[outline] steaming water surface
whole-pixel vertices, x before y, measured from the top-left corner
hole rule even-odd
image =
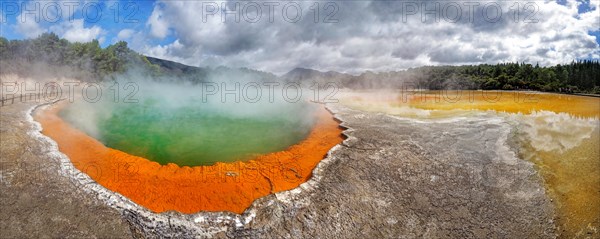
[[[106,146],[164,164],[174,163],[180,166],[212,165],[216,162],[228,162],[249,160],[257,155],[284,150],[290,146],[299,142],[307,136],[313,124],[314,105],[303,101],[293,103],[283,102],[270,102],[266,99],[255,103],[243,102],[221,102],[220,98],[207,100],[193,95],[189,90],[178,89],[179,94],[175,95],[156,94],[151,88],[140,95],[138,103],[115,103],[109,100],[93,103],[79,101],[71,104],[61,111],[60,116],[72,125],[100,141]]]
[[[325,108],[319,105],[313,113],[313,103],[288,104],[283,102],[248,104],[199,103],[192,97],[176,97],[168,96],[140,97],[140,103],[120,105],[106,102],[92,103],[82,103],[78,101],[70,105],[66,101],[43,108],[35,113],[34,118],[43,128],[42,133],[55,141],[60,151],[69,157],[75,167],[88,175],[99,184],[130,199],[136,203],[158,213],[173,210],[184,213],[195,213],[201,211],[229,211],[241,214],[258,198],[277,192],[293,189],[310,179],[315,168],[331,148],[343,141],[338,123]],[[98,140],[106,134],[102,130],[106,127],[115,127],[111,123],[115,119],[136,129],[121,127],[124,137],[131,137],[142,145],[157,138],[173,148],[184,140],[172,141],[160,137],[168,137],[155,132],[163,133],[173,129],[164,130],[164,125],[155,122],[185,122],[173,128],[183,128],[190,135],[196,132],[184,126],[206,122],[214,127],[226,128],[224,134],[239,137],[240,133],[232,130],[248,130],[222,126],[230,123],[217,121],[233,121],[254,127],[258,121],[261,127],[268,121],[268,129],[245,139],[251,142],[271,132],[267,130],[297,126],[310,128],[308,135],[298,143],[281,151],[261,155],[248,161],[189,167],[180,167],[175,164],[162,165],[142,157],[137,157],[122,151],[106,147]],[[147,113],[148,117],[129,117],[138,114],[140,109],[155,110]],[[153,133],[147,137],[134,138],[139,131]],[[188,149],[198,150],[196,142],[190,141]],[[221,141],[229,145],[232,141]],[[178,157],[183,152],[176,152]],[[254,152],[243,152],[250,155]]]

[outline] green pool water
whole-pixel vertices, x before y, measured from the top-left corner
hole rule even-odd
[[[187,103],[183,106],[173,107],[155,99],[151,99],[135,104],[117,104],[103,103],[84,106],[73,104],[61,112],[61,117],[75,127],[98,139],[107,146],[134,155],[143,157],[161,164],[174,163],[181,166],[212,165],[216,162],[228,162],[248,160],[259,154],[281,151],[303,140],[309,133],[313,123],[313,115],[314,106],[307,103],[300,103],[273,105],[250,104],[240,106],[222,105],[209,105],[197,102]]]

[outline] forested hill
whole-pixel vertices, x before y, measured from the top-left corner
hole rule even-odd
[[[357,76],[334,72],[321,72],[314,70],[297,68],[279,78],[285,81],[315,81],[321,83],[330,81],[347,88],[364,89],[414,87],[426,89],[473,89],[534,90],[558,92],[571,92],[600,94],[600,61],[585,60],[575,61],[568,64],[545,67],[524,63],[502,63],[494,65],[487,64],[460,66],[427,66],[398,71],[376,73],[368,71]],[[129,48],[126,42],[118,42],[105,48],[100,47],[99,42],[95,40],[87,43],[72,43],[52,33],[46,33],[37,38],[24,40],[10,40],[0,37],[0,74],[13,73],[28,75],[37,70],[46,75],[73,77],[85,80],[98,80],[134,69],[141,74],[156,79],[182,79],[196,82],[205,80],[212,76],[230,77],[248,79],[274,80],[278,78],[273,74],[245,68],[235,69],[224,67],[211,68],[195,67],[156,58],[147,57],[137,53]]]
[[[20,40],[8,40],[0,37],[0,58],[3,67],[2,71],[5,73],[19,73],[27,75],[29,71],[36,69],[29,69],[31,64],[38,65],[43,64],[48,65],[50,70],[53,67],[60,67],[69,76],[91,77],[91,80],[99,80],[108,75],[116,73],[122,73],[134,66],[143,68],[144,71],[151,73],[158,70],[158,69],[148,62],[145,57],[128,48],[127,43],[122,41],[102,49],[97,39],[87,43],[72,43],[64,39],[60,39],[55,33],[44,33],[39,37],[34,39]]]
[[[277,77],[270,73],[244,68],[234,69],[226,67],[208,68],[190,66],[166,60],[144,56],[130,49],[125,41],[120,41],[103,49],[97,40],[85,43],[72,43],[64,39],[60,39],[55,33],[46,33],[35,39],[19,40],[9,40],[0,36],[0,74],[13,73],[28,76],[70,77],[88,81],[99,81],[127,72],[153,80],[168,81],[182,81],[201,82],[212,77],[238,78],[247,80],[260,79],[272,80]]]
[[[414,68],[403,71],[386,72],[380,73],[366,72],[358,76],[353,77],[346,85],[352,88],[377,88],[390,87],[394,88],[405,87],[417,87],[425,89],[462,89],[509,90],[533,90],[557,92],[571,92],[600,94],[600,62],[588,60],[574,61],[568,64],[545,67],[523,63],[501,63],[494,65],[487,64],[460,66],[429,66]]]

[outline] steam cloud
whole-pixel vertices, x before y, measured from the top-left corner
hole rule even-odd
[[[76,127],[93,137],[102,141],[103,133],[99,124],[117,115],[126,109],[149,110],[143,114],[156,115],[171,122],[177,122],[172,113],[181,110],[193,110],[237,120],[275,120],[287,122],[309,128],[315,123],[315,116],[316,104],[309,102],[311,95],[307,88],[298,88],[298,84],[291,85],[278,81],[267,81],[244,73],[233,71],[217,74],[213,74],[200,83],[196,83],[173,77],[163,77],[159,79],[150,79],[139,73],[132,70],[109,81],[97,83],[102,92],[100,99],[96,101],[98,90],[94,89],[84,91],[61,113],[62,117]]]

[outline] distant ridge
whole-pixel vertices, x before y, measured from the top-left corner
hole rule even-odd
[[[292,81],[300,81],[313,79],[318,78],[339,78],[344,77],[349,78],[353,76],[351,75],[337,72],[333,71],[323,72],[317,70],[304,68],[296,68],[281,76],[282,79],[284,79]]]
[[[191,66],[176,62],[168,60],[153,57],[147,56],[145,56],[148,61],[153,64],[159,66],[162,70],[167,70],[174,73],[181,73],[183,74],[194,73],[205,70],[204,68]]]
[[[215,68],[190,66],[177,62],[153,57],[145,56],[148,61],[153,65],[159,67],[161,74],[164,75],[175,76],[190,79],[195,82],[207,80],[211,76],[231,74],[242,74],[251,79],[262,80],[272,80],[277,78],[274,74],[247,68],[231,68],[223,66],[219,66]]]
[[[306,85],[317,83],[322,86],[324,86],[329,83],[334,83],[341,87],[341,86],[345,85],[347,81],[351,79],[353,76],[349,74],[341,73],[333,71],[323,72],[317,70],[304,68],[296,68],[281,76],[280,75],[280,79],[286,82],[293,82],[300,83]]]

